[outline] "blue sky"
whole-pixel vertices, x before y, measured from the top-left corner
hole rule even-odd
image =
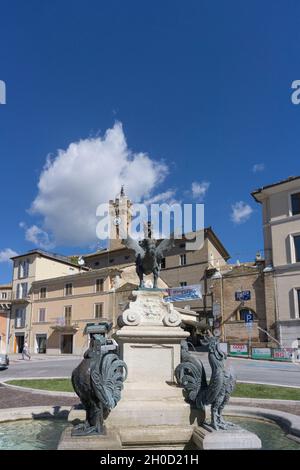
[[[99,186],[99,197],[114,191],[124,176],[128,177],[128,192],[135,197],[151,197],[166,192],[177,200],[188,202],[204,201],[206,225],[211,225],[235,260],[252,260],[257,250],[263,248],[260,206],[251,199],[250,192],[257,187],[300,173],[299,157],[300,107],[291,103],[291,82],[299,78],[300,6],[298,1],[187,1],[83,0],[5,1],[1,0],[0,79],[6,82],[8,102],[0,108],[1,208],[0,261],[0,284],[11,278],[11,266],[5,260],[8,249],[19,253],[36,247],[36,241],[54,251],[68,254],[89,251],[93,244],[85,229],[89,223],[85,211],[97,192],[94,188]],[[236,223],[232,219],[232,206],[242,201],[244,205],[236,206]],[[111,188],[106,176],[115,174]],[[48,168],[44,167],[49,154]],[[136,178],[139,188],[133,187]]]

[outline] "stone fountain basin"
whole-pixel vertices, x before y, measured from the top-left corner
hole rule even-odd
[[[143,429],[135,427],[121,429],[121,432],[116,433],[114,428],[110,428],[105,439],[102,439],[104,445],[100,446],[102,450],[120,449],[136,449],[140,448],[149,449],[181,449],[188,448],[192,449],[207,448],[226,448],[226,431],[220,431],[218,434],[220,438],[216,440],[211,434],[208,444],[206,441],[206,447],[197,444],[197,438],[192,438],[194,432],[199,438],[199,429],[203,433],[203,428],[192,425],[186,426],[148,426]],[[275,423],[279,425],[289,437],[293,437],[300,442],[300,417],[289,413],[262,408],[229,405],[225,411],[225,415],[232,417],[237,417],[250,418],[264,422]],[[29,407],[0,410],[0,423],[22,420],[42,419],[53,420],[54,418],[68,422],[72,413],[72,407],[62,406],[58,407],[54,406],[38,406],[34,407]],[[94,449],[93,439],[87,440],[80,439],[83,443],[78,447]],[[67,427],[62,434],[70,434],[71,427]],[[231,448],[239,448],[238,446],[234,447],[231,441]],[[77,449],[79,441],[77,440]],[[186,443],[190,443],[188,447]],[[65,448],[61,446],[57,448]]]

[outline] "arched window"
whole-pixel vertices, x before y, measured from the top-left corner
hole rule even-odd
[[[241,321],[245,321],[245,316],[250,313],[254,314],[253,315],[253,319],[256,320],[257,318],[256,313],[251,309],[247,308],[243,308],[239,310],[240,318]]]

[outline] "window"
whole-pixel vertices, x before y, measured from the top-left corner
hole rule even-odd
[[[96,267],[99,266],[100,263],[98,261],[94,263],[95,268]]]
[[[100,292],[104,290],[104,280],[102,279],[97,279],[96,282],[96,292]]]
[[[295,215],[300,214],[300,192],[299,192],[291,195],[291,207],[292,215]]]
[[[293,237],[294,239],[294,246],[295,258],[295,262],[300,262],[300,235],[298,235]]]
[[[18,286],[17,287],[16,298],[19,299],[25,299],[27,297],[28,291],[28,284],[26,283],[20,283],[16,285]]]
[[[2,292],[1,298],[3,299],[7,299],[7,292]]]
[[[182,254],[181,256],[180,254],[180,266],[186,265],[186,254]]]
[[[129,260],[130,258],[129,254],[128,256],[127,254],[125,257],[125,260]]]
[[[178,246],[181,248],[185,248],[186,246],[186,244],[184,243],[182,243]]]
[[[112,258],[108,261],[111,263],[113,263],[115,261],[114,258]]]
[[[164,269],[166,266],[166,258],[162,258],[160,266],[161,266],[161,269]]]
[[[297,312],[296,314],[297,318],[300,318],[300,289],[297,289],[297,305],[298,303],[296,311]]]
[[[23,307],[23,309],[16,309],[15,320],[15,328],[23,328],[25,327],[25,323],[26,311]]]
[[[186,281],[182,281],[181,283],[180,281],[180,286],[183,287],[187,286],[187,282]]]
[[[65,325],[65,326],[69,326],[71,325],[72,313],[72,306],[65,306],[64,309]]]
[[[72,295],[72,292],[73,288],[72,283],[69,283],[65,285],[65,294],[66,296],[71,295]]]
[[[40,308],[39,311],[39,320],[37,321],[41,322],[45,322],[46,314],[46,309],[44,308]]]
[[[40,296],[41,300],[42,298],[46,298],[46,296],[47,288],[45,287],[41,287],[40,290]]]
[[[103,312],[103,303],[98,303],[94,305],[94,315],[95,319],[99,319],[102,318]]]
[[[29,271],[29,260],[23,260],[19,262],[18,271],[18,278],[24,278],[28,277]]]

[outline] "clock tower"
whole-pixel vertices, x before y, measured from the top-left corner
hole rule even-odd
[[[119,195],[117,195],[114,201],[112,200],[109,201],[110,232],[109,248],[110,250],[114,249],[123,248],[122,241],[123,238],[126,238],[128,231],[128,229],[131,219],[130,207],[132,206],[132,203],[126,195],[124,190],[124,186],[122,185]]]

